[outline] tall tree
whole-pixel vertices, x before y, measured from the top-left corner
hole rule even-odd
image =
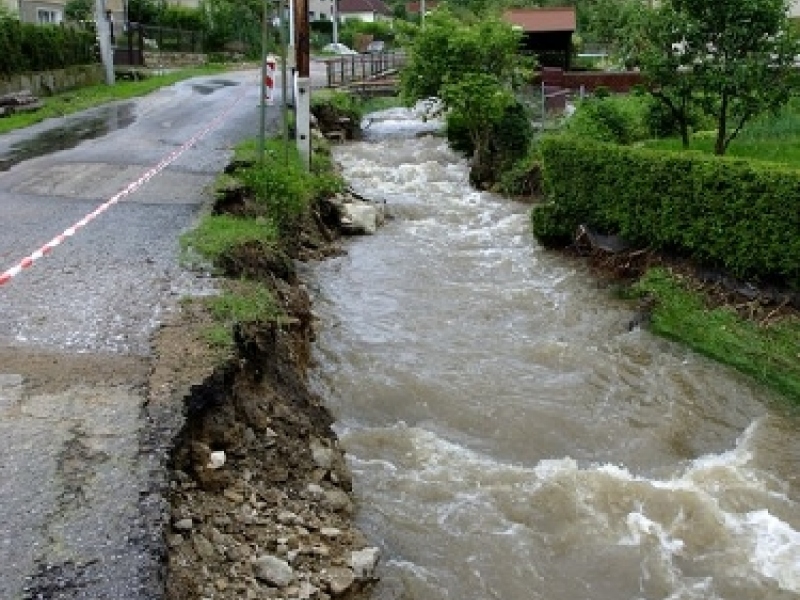
[[[64,12],[67,20],[74,21],[87,21],[92,19],[94,7],[94,4],[92,0],[68,0],[65,6]]]
[[[697,102],[708,113],[714,116],[717,126],[715,153],[722,156],[745,124],[761,113],[778,109],[786,103],[797,82],[793,59],[798,52],[797,39],[790,29],[788,18],[788,0],[665,0],[653,12],[646,26],[637,39],[636,59],[656,96],[674,110],[678,103]]]

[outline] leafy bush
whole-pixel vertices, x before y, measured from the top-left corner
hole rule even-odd
[[[315,115],[329,106],[340,116],[348,118],[354,123],[360,123],[363,117],[363,110],[361,101],[351,92],[332,89],[326,90],[317,90],[312,94],[310,110]]]
[[[295,146],[290,147],[288,164],[284,163],[285,149],[276,144],[267,149],[266,154],[267,158],[263,165],[257,164],[242,171],[241,180],[254,195],[257,202],[264,210],[264,215],[274,223],[282,233],[291,231],[308,208],[313,197],[314,190],[310,175],[302,166]]]
[[[97,62],[94,53],[95,37],[91,32],[60,25],[36,25],[28,23],[22,23],[14,19],[0,19],[0,75],[4,75],[64,68],[69,66],[91,64]]]
[[[522,160],[527,156],[533,137],[533,130],[530,118],[524,105],[518,102],[511,102],[498,118],[485,123],[478,122],[474,124],[488,134],[488,147],[483,160],[487,162],[496,176],[502,178],[502,173],[513,168],[516,162]],[[453,110],[446,115],[446,133],[450,149],[469,157],[474,155],[476,149],[473,141],[474,134],[469,125],[475,121],[475,112],[469,113],[465,111]]]
[[[722,267],[739,276],[778,279],[795,286],[800,286],[800,209],[800,172],[782,166],[688,153],[679,154],[605,144],[564,136],[544,138],[540,145],[543,163],[545,191],[550,202],[541,209],[534,209],[534,233],[547,244],[568,237],[579,224],[587,224],[601,231],[619,234],[633,243],[662,250],[677,251],[709,265]]]
[[[498,187],[498,191],[504,194],[519,197],[539,197],[542,193],[542,180],[541,157],[537,147],[531,147],[527,155],[517,161],[508,169],[504,171],[501,175]]]
[[[573,135],[611,143],[628,144],[644,140],[651,136],[646,123],[646,115],[650,105],[646,97],[632,95],[626,96],[608,96],[589,98],[579,103],[575,113],[566,123],[565,130]]]

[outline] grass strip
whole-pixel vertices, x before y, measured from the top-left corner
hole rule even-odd
[[[655,306],[652,315],[651,330],[660,335],[685,344],[697,352],[730,366],[752,377],[766,386],[781,393],[795,403],[800,405],[800,320],[793,318],[783,319],[764,325],[740,318],[734,311],[726,307],[708,308],[702,293],[693,290],[678,276],[663,268],[650,269],[633,287],[634,294],[655,298]]]
[[[245,218],[228,215],[207,215],[201,220],[196,228],[188,232],[181,237],[181,245],[185,255],[197,254],[215,264],[232,249],[236,246],[253,242],[258,242],[268,245],[275,245],[278,240],[278,229],[272,220]]]
[[[257,281],[241,279],[242,280],[227,280],[224,284],[224,290],[218,295],[207,297],[201,300],[213,317],[214,323],[203,331],[203,336],[210,347],[228,351],[234,347],[234,324],[281,322],[286,319],[285,313],[279,305],[270,289],[263,283]]]
[[[35,112],[16,114],[0,119],[0,134],[32,125],[53,117],[61,117],[107,103],[142,96],[161,88],[192,77],[224,72],[226,68],[222,65],[209,65],[206,66],[180,70],[160,75],[153,75],[137,81],[118,81],[112,86],[101,84],[84,87],[42,98],[44,106]]]

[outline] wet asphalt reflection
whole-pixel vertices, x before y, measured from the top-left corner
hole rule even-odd
[[[64,124],[41,132],[32,137],[20,141],[11,145],[5,153],[0,154],[0,171],[6,171],[15,165],[27,160],[62,150],[73,148],[83,141],[100,137],[113,131],[125,128],[136,121],[133,101],[101,107],[73,117],[67,117]]]

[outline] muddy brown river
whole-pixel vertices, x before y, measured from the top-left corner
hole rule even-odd
[[[314,267],[315,305],[321,319],[315,380],[338,419],[338,432],[349,455],[359,501],[359,525],[384,552],[376,599],[628,600],[659,599],[787,600],[800,598],[800,418],[768,392],[726,368],[642,330],[629,328],[633,307],[617,299],[579,264],[542,249],[530,235],[527,206],[469,188],[466,163],[449,151],[443,138],[419,135],[439,125],[422,122],[405,110],[375,113],[365,141],[337,147],[335,154],[354,190],[387,202],[394,217],[376,236],[355,240],[347,255]]]

